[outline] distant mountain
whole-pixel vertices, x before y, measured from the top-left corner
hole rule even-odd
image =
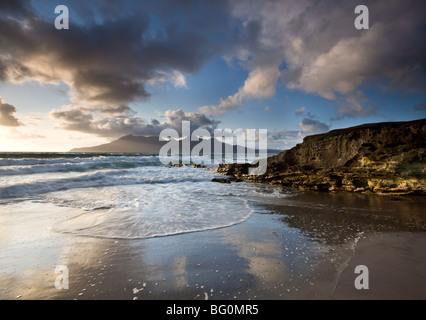
[[[118,139],[106,144],[91,147],[77,148],[70,150],[70,152],[77,153],[158,153],[163,145],[168,142],[164,141],[165,142],[159,141],[159,137],[149,136],[138,136],[128,135]]]
[[[159,136],[138,136],[128,135],[119,139],[106,144],[101,145],[92,147],[79,148],[75,148],[69,151],[75,153],[159,153],[162,146],[164,146],[168,141],[159,141]],[[201,141],[190,141],[190,149],[192,150],[194,146],[198,145]],[[211,139],[211,150],[214,151],[214,143],[215,139]],[[268,152],[273,153],[277,153],[282,150],[268,150]],[[233,145],[233,151],[236,155],[237,151],[237,147]],[[222,149],[227,145],[222,142]]]

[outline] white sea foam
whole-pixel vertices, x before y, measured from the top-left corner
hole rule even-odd
[[[237,224],[248,218],[253,212],[246,200],[230,196],[218,196],[213,193],[200,196],[200,188],[204,188],[200,182],[191,186],[186,183],[178,183],[173,185],[161,185],[127,186],[101,188],[69,191],[50,194],[48,199],[59,204],[84,208],[86,212],[77,217],[57,223],[51,227],[55,232],[68,233],[85,236],[126,239],[137,239],[164,236],[222,228]],[[212,184],[210,188],[220,188],[218,184]]]

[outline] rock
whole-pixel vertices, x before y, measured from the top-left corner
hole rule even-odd
[[[214,178],[213,177],[212,182],[224,183],[227,184],[231,184],[231,179],[221,178]]]
[[[249,164],[223,164],[216,167],[216,172],[246,181],[261,182],[293,187],[306,190],[362,192],[413,194],[426,194],[426,119],[416,121],[370,124],[344,129],[336,130],[323,134],[306,137],[302,143],[291,149],[269,158],[266,174],[258,176],[248,175]]]
[[[203,165],[199,165],[193,164],[190,166],[193,168],[201,168],[205,169],[207,167]]]
[[[169,168],[172,167],[187,167],[187,165],[185,164],[172,164],[165,166]],[[199,168],[206,169],[207,167],[203,165],[199,165],[193,164],[192,163],[191,168]]]

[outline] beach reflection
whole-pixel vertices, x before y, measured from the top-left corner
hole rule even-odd
[[[273,237],[262,239],[258,239],[247,233],[231,233],[227,230],[223,230],[222,234],[223,234],[222,240],[225,245],[231,245],[234,250],[236,250],[238,256],[246,261],[247,265],[247,269],[246,271],[256,277],[261,283],[276,283],[286,278],[289,272],[287,266],[283,263],[284,257],[284,253],[282,249],[282,243],[279,238]]]
[[[174,259],[174,260],[172,268],[173,272],[173,279],[175,283],[174,285],[177,289],[186,287],[188,284],[186,268],[187,270],[187,257],[185,256],[179,256]]]
[[[222,242],[224,246],[230,246],[236,251],[236,255],[244,261],[245,269],[240,271],[248,276],[242,276],[244,284],[235,283],[235,291],[244,293],[238,297],[245,299],[251,298],[258,299],[290,299],[327,297],[328,293],[332,292],[337,280],[338,272],[342,264],[346,262],[350,251],[346,245],[343,250],[335,248],[331,250],[331,246],[312,241],[297,228],[287,226],[276,216],[262,214],[253,216],[250,220],[235,228],[229,228],[222,231]]]
[[[314,241],[331,245],[340,245],[357,238],[361,233],[379,232],[422,231],[426,231],[426,212],[420,198],[416,197],[406,197],[357,194],[336,194],[312,192],[306,192],[293,198],[274,200],[267,199],[261,203],[257,202],[252,205],[258,208],[258,212],[269,214],[277,214],[282,216],[281,220],[287,226],[300,230],[303,235]]]

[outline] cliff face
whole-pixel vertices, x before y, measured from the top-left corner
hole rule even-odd
[[[371,124],[345,129],[337,130],[324,134],[306,137],[303,142],[292,149],[281,153],[268,159],[268,166],[265,175],[251,176],[247,174],[249,165],[232,164],[228,165],[221,165],[216,169],[219,173],[230,175],[243,180],[263,182],[295,187],[303,189],[330,191],[351,191],[360,192],[364,191],[426,194],[426,119],[415,121]]]

